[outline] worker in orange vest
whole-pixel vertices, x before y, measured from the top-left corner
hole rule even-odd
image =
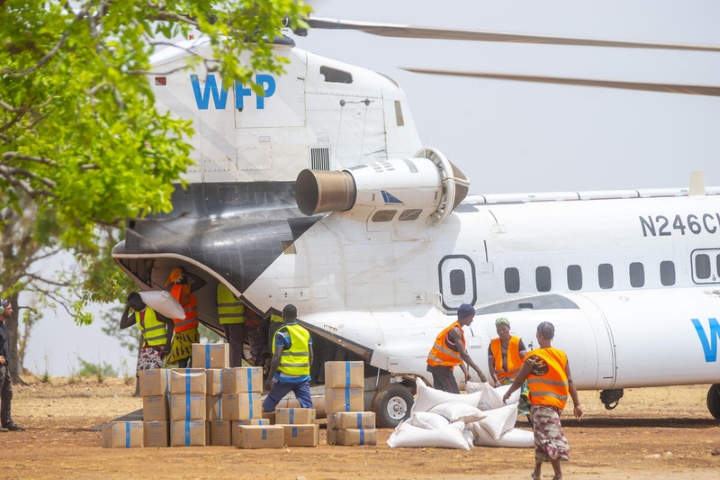
[[[503,385],[509,385],[514,381],[522,366],[527,352],[526,348],[522,339],[516,336],[510,335],[510,322],[506,317],[496,318],[495,324],[498,338],[491,340],[488,350],[488,364],[490,371],[490,376],[496,386]],[[524,383],[518,409],[518,413],[522,415],[529,415],[529,405],[527,385]]]
[[[560,415],[566,404],[568,395],[572,398],[575,416],[579,421],[583,415],[576,388],[573,382],[567,357],[564,352],[551,346],[555,331],[553,324],[549,322],[543,322],[538,325],[536,335],[540,348],[530,351],[527,355],[523,365],[515,380],[503,397],[505,403],[513,392],[521,387],[522,383],[527,379],[529,388],[533,429],[535,440],[535,468],[533,474],[533,479],[540,479],[542,464],[548,462],[552,463],[556,480],[562,478],[560,462],[569,460],[569,446],[560,422]]]
[[[185,312],[185,318],[173,318],[174,330],[171,351],[166,360],[167,364],[177,364],[179,368],[187,368],[192,354],[192,343],[199,343],[197,299],[193,292],[205,286],[206,281],[198,276],[186,271],[184,267],[173,269],[167,279],[166,286],[170,286],[170,293],[181,305]]]
[[[455,366],[460,366],[464,374],[466,383],[471,377],[465,363],[474,369],[478,374],[482,382],[487,382],[485,375],[470,357],[466,350],[466,343],[462,327],[471,325],[475,315],[475,310],[471,305],[463,303],[458,309],[457,314],[458,320],[443,330],[437,337],[427,359],[427,369],[433,376],[434,388],[452,393],[460,393],[453,371]]]

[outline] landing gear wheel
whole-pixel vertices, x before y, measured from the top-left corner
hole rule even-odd
[[[707,405],[708,409],[712,416],[716,419],[720,419],[720,384],[713,384],[709,389],[707,395]]]
[[[392,384],[384,387],[377,392],[373,400],[371,409],[376,413],[377,426],[381,428],[394,428],[403,420],[409,418],[411,408],[414,402],[412,393],[408,389],[401,385],[397,384]]]

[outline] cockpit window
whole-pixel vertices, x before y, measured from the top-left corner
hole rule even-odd
[[[332,83],[340,83],[351,84],[353,81],[351,73],[324,66],[320,66],[320,74],[324,76],[324,81]]]

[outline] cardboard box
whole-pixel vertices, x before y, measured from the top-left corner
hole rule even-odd
[[[168,397],[164,395],[159,396],[151,396],[143,397],[143,421],[147,422],[156,421],[167,421],[169,418]]]
[[[354,361],[352,362],[325,362],[325,384],[326,388],[364,388],[364,362],[360,361]]]
[[[214,420],[210,422],[210,440],[209,445],[218,446],[232,446],[232,422],[221,420]]]
[[[301,447],[316,447],[319,443],[319,426],[313,423],[304,425],[300,424],[281,425],[284,429],[284,444],[288,446]]]
[[[232,442],[241,448],[249,449],[258,448],[282,448],[284,445],[284,427],[276,425],[262,426],[252,425],[250,426],[238,426],[238,436],[237,443],[234,437]]]
[[[143,422],[139,421],[130,421],[128,422],[114,421],[112,422],[106,422],[103,426],[103,435],[102,444],[103,448],[141,448],[144,446],[143,439]]]
[[[170,369],[169,392],[171,394],[206,394],[206,377],[204,369]]]
[[[346,446],[367,445],[377,445],[377,429],[337,429],[338,437],[337,444]]]
[[[222,376],[222,384],[223,393],[233,394],[247,392],[263,393],[263,382],[262,367],[237,367],[223,369]]]
[[[223,412],[223,400],[222,395],[215,395],[213,396],[206,396],[206,421],[221,420],[224,418],[222,416]]]
[[[206,369],[206,395],[221,395],[226,392],[224,392],[222,387],[223,369]]]
[[[235,394],[223,394],[222,397],[223,406],[222,417],[223,420],[238,420],[245,419],[262,418],[262,408],[261,395],[256,393],[239,393]]]
[[[192,395],[170,395],[169,399],[170,411],[170,421],[206,421],[206,401],[205,396],[200,394]]]
[[[174,447],[177,446],[206,446],[206,421],[172,421],[170,424],[170,445]]]
[[[262,418],[256,418],[254,419],[247,419],[235,420],[234,419],[233,424],[242,425],[271,425],[270,421],[268,419]]]
[[[364,410],[364,390],[361,388],[325,388],[325,406],[327,414],[342,412],[355,412]]]
[[[278,408],[275,410],[276,416],[276,424],[314,424],[316,419],[316,413],[315,409],[303,408]]]
[[[166,369],[151,369],[138,371],[139,393],[141,397],[152,396],[158,396],[167,394],[167,388],[170,370]]]
[[[327,431],[327,440],[326,440],[328,445],[337,445],[338,443],[339,430],[338,429],[334,429],[328,428]]]
[[[143,429],[144,447],[169,447],[169,421],[143,421]]]
[[[226,343],[221,343],[217,344],[192,344],[192,368],[217,369],[221,369],[229,367],[229,345]]]
[[[376,428],[376,420],[374,412],[340,412],[327,415],[327,429],[346,429],[350,428],[359,429],[372,429]]]
[[[276,412],[264,412],[263,410],[262,415],[262,419],[266,419],[268,420],[270,425],[274,425],[277,423],[276,420]]]

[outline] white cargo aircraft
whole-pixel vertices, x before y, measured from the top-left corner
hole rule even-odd
[[[194,122],[195,167],[187,173],[188,189],[175,188],[173,213],[128,221],[127,239],[114,248],[114,259],[142,289],[161,289],[171,268],[182,265],[209,282],[198,292],[200,319],[209,326],[218,326],[214,285],[222,281],[251,308],[264,316],[290,302],[296,305],[304,326],[367,363],[366,405],[377,411],[379,425],[391,426],[406,416],[412,401],[413,377],[430,379],[425,362],[435,336],[454,319],[457,307],[464,301],[477,307],[476,321],[466,332],[470,354],[482,366],[497,316],[509,317],[513,332],[533,348],[537,323],[547,320],[556,324],[556,345],[568,353],[578,389],[602,390],[601,399],[609,409],[616,406],[624,388],[709,383],[707,402],[710,413],[720,419],[720,367],[718,360],[720,300],[720,187],[706,188],[700,176],[691,188],[500,195],[468,195],[470,182],[438,149],[422,147],[403,90],[389,77],[297,49],[291,40],[278,43],[276,52],[290,59],[285,76],[256,75],[266,94],[258,97],[244,84],[224,91],[220,77],[205,71],[168,73],[183,65],[189,54],[208,55],[207,41],[201,38],[164,50],[155,55],[155,94],[160,106]],[[719,94],[716,87],[594,82],[609,87]],[[447,30],[345,23],[384,34],[397,32],[436,37]],[[599,41],[512,36],[506,40],[593,45]],[[610,42],[617,46],[648,48],[654,46]],[[452,31],[452,37],[479,33]],[[694,48],[661,44],[658,48]]]

